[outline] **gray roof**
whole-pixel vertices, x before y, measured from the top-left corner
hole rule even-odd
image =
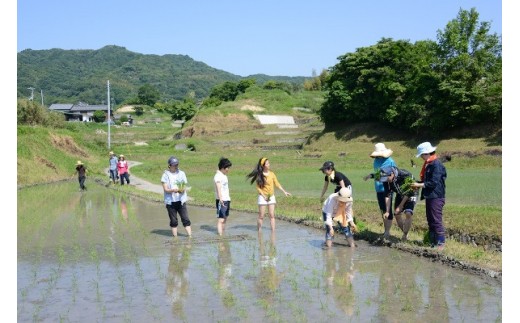
[[[69,110],[72,111],[96,111],[101,110],[106,111],[107,109],[107,105],[75,105]]]
[[[73,104],[52,104],[49,108],[49,110],[66,110],[66,111],[70,110],[73,106]]]

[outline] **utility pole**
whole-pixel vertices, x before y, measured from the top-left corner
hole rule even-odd
[[[41,88],[41,103],[43,107],[44,105],[43,91]]]
[[[107,81],[107,109],[108,117],[107,121],[108,127],[108,149],[109,151],[111,146],[110,143],[110,125],[111,121],[110,110],[110,84],[108,79]]]
[[[29,98],[30,101],[33,101],[34,97],[34,89],[36,88],[30,87],[27,89],[31,90],[31,96]]]

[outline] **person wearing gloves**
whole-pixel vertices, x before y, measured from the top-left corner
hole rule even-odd
[[[346,187],[340,189],[338,192],[330,194],[323,204],[322,211],[322,215],[325,226],[325,239],[324,248],[328,248],[332,246],[332,240],[334,236],[334,232],[333,221],[338,221],[340,224],[340,230],[344,233],[350,247],[354,247],[355,246],[353,234],[358,231],[353,219],[353,202],[351,189]],[[333,214],[336,216],[333,218]]]

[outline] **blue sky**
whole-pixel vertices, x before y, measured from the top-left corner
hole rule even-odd
[[[337,63],[337,57],[361,47],[371,46],[384,37],[414,41],[427,39],[436,40],[437,31],[443,29],[450,20],[455,19],[460,8],[468,10],[475,6],[480,15],[480,21],[491,21],[493,32],[502,34],[502,1],[492,0],[368,0],[274,1],[206,0],[202,1],[154,0],[143,1],[127,0],[89,0],[85,1],[71,0],[7,0],[2,3],[1,20],[4,45],[16,50],[5,51],[1,64],[3,86],[0,91],[7,100],[7,115],[1,119],[11,134],[15,132],[16,78],[16,52],[25,49],[98,49],[106,45],[119,45],[137,53],[150,54],[182,54],[224,71],[243,76],[259,73],[290,76],[310,76],[313,70],[318,72]],[[516,0],[506,0],[504,4],[504,33],[503,119],[503,167],[506,174],[511,173],[515,165],[517,129],[512,112],[518,109],[516,96],[518,68],[515,59],[520,56],[516,47],[514,30],[518,19]],[[14,295],[16,287],[16,248],[16,218],[9,216],[10,227],[2,238],[2,256],[11,260],[12,275],[3,275],[2,283],[9,285],[8,294],[9,304],[4,301],[5,307],[12,310],[12,319],[16,320],[16,299]],[[511,177],[505,176],[503,189],[504,245],[505,252],[514,250],[514,229],[520,225],[512,202],[515,198]],[[513,284],[517,283],[514,277],[516,264],[510,254],[503,259],[504,277],[504,294],[512,297],[504,297],[504,318],[514,316]],[[13,139],[6,148],[5,155],[14,157],[0,160],[2,180],[12,188],[16,181],[16,144]],[[16,201],[16,192],[9,188],[6,201]]]
[[[460,8],[467,10],[475,7],[480,15],[480,21],[489,21],[492,25],[492,31],[502,35],[502,2],[494,0],[447,0],[425,1],[415,0],[373,1],[324,0],[320,1],[288,0],[239,1],[235,0],[205,0],[199,1],[157,0],[141,1],[123,0],[99,1],[18,0],[17,5],[17,52],[26,49],[98,49],[107,45],[117,45],[141,54],[183,54],[221,70],[243,76],[260,73],[271,75],[298,76],[311,76],[313,71],[319,72],[336,64],[338,56],[354,51],[358,48],[373,45],[383,37],[414,41],[427,39],[436,40],[437,31],[443,29],[450,20],[455,19]]]

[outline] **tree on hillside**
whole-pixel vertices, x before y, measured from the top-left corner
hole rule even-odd
[[[412,98],[425,79],[432,79],[430,64],[435,54],[434,44],[427,42],[422,42],[419,46],[403,40],[396,41],[384,38],[375,45],[357,49],[355,53],[348,53],[340,57],[340,62],[332,68],[328,79],[325,84],[328,94],[319,115],[326,124],[342,122],[376,121],[390,124],[398,122],[413,122],[413,120],[402,119],[408,117],[416,118],[411,110],[406,115],[400,114],[405,110],[409,110],[411,105],[416,105],[421,103],[407,101]]]
[[[291,94],[292,89],[292,85],[289,83],[280,81],[270,80],[263,84],[263,88],[269,90],[279,89],[286,92],[287,94]]]
[[[320,75],[316,75],[316,73],[314,69],[313,72],[313,78],[309,80],[305,80],[303,86],[304,90],[309,91],[321,91],[326,82],[329,77],[329,73],[327,69],[323,69]]]
[[[167,103],[166,111],[171,114],[172,120],[183,120],[188,121],[194,117],[198,110],[195,99],[195,95],[189,94],[181,101],[176,101]]]
[[[240,93],[245,93],[246,90],[250,87],[254,85],[256,85],[256,79],[245,79],[238,82],[237,88]]]
[[[497,122],[501,121],[502,65],[502,52],[501,39],[496,33],[490,34],[490,22],[479,22],[479,14],[474,8],[469,11],[460,9],[457,18],[449,22],[443,31],[438,31],[438,52],[439,64],[435,67],[443,77],[440,87],[441,92],[439,106],[440,111],[431,116],[435,123],[443,123],[448,117],[453,127],[463,125],[480,123],[484,120]]]
[[[240,92],[237,86],[237,83],[228,81],[214,87],[211,91],[210,96],[210,98],[214,98],[218,99],[222,101],[234,101]]]
[[[152,85],[150,84],[146,84],[142,86],[141,86],[138,91],[138,101],[140,104],[144,104],[149,106],[153,106],[154,104],[160,100],[160,95],[159,91]]]
[[[319,115],[326,126],[348,122],[372,121],[392,126],[399,125],[399,129],[411,132],[438,133],[443,130],[460,126],[482,123],[501,124],[501,76],[502,66],[500,38],[495,34],[489,35],[490,23],[478,23],[478,13],[473,9],[469,11],[461,10],[457,18],[449,23],[444,31],[438,33],[438,43],[429,40],[412,43],[402,40],[383,39],[374,46],[359,48],[353,53],[348,53],[340,57],[340,62],[331,68],[329,77],[325,83],[327,94]]]

